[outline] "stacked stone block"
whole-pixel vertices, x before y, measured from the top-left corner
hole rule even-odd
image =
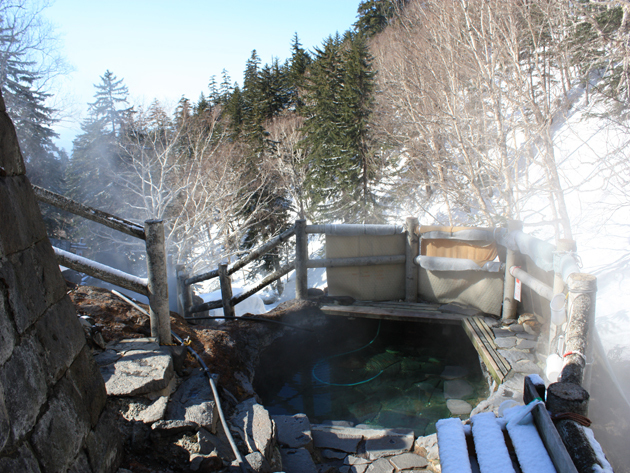
[[[57,472],[110,473],[117,468],[122,451],[114,420],[105,409],[106,393],[103,380],[93,359],[55,259],[35,197],[27,177],[14,128],[0,95],[0,472]]]

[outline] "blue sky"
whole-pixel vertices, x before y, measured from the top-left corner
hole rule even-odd
[[[311,49],[329,35],[347,30],[355,21],[359,0],[117,0],[57,0],[43,13],[56,27],[62,51],[73,71],[59,87],[59,92],[72,112],[56,129],[61,136],[58,143],[70,153],[72,139],[79,130],[79,124],[94,93],[93,86],[108,68],[128,86],[132,102],[147,105],[155,98],[167,104],[175,103],[183,95],[194,101],[202,91],[206,92],[210,77],[215,74],[220,82],[221,71],[225,68],[234,81],[242,82],[242,73],[252,50],[256,49],[263,63],[270,62],[274,56],[283,61],[289,56],[292,36],[297,31],[304,48]]]

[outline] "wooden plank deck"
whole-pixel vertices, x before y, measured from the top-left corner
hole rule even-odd
[[[499,384],[501,384],[511,369],[511,367],[505,358],[497,351],[497,347],[494,341],[494,335],[484,320],[478,317],[471,317],[463,320],[462,325],[478,353],[495,381]]]
[[[375,302],[357,301],[351,305],[330,305],[322,306],[321,309],[325,314],[330,315],[400,321],[414,321],[428,323],[451,324],[461,324],[493,378],[497,383],[501,384],[511,369],[510,363],[498,352],[498,348],[494,341],[494,334],[483,318],[471,315],[466,315],[467,310],[448,310],[454,307],[443,304],[411,303],[390,301],[386,302]]]
[[[443,304],[435,304],[391,302],[358,302],[351,305],[330,305],[322,306],[321,309],[325,314],[330,315],[402,321],[415,321],[429,323],[461,324],[462,320],[467,316],[453,312],[440,310]]]

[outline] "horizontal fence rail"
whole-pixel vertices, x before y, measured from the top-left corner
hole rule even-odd
[[[291,227],[291,228],[280,234],[258,248],[252,251],[245,257],[239,260],[233,265],[228,268],[227,274],[230,275],[242,268],[259,257],[273,249],[288,239],[295,234],[295,227]],[[185,284],[188,285],[194,284],[206,280],[218,277],[220,272],[216,269],[211,271],[190,277],[185,280]]]
[[[237,271],[280,245],[296,234],[296,227],[293,226],[252,251],[245,257],[238,260],[231,266],[222,265],[218,268],[195,276],[187,277],[183,271],[183,266],[178,267],[178,298],[182,312],[188,318],[191,314],[220,308],[224,308],[224,315],[229,318],[234,317],[234,306],[286,275],[295,268],[295,262],[290,263],[264,278],[256,285],[238,296],[233,297],[230,276]],[[222,300],[211,301],[196,305],[192,305],[191,285],[200,282],[211,279],[219,276],[221,286]]]
[[[33,185],[33,189],[38,200],[74,214],[78,215],[136,238],[145,240],[145,234],[143,226],[137,224],[108,213],[79,203],[68,198],[37,186]]]
[[[390,256],[378,256],[360,257],[338,258],[316,259],[309,259],[306,264],[307,268],[323,268],[358,266],[384,265],[391,264],[398,264],[405,263],[406,259],[406,255],[394,255]]]
[[[144,227],[135,223],[105,212],[79,203],[68,198],[37,186],[32,186],[37,199],[40,201],[85,218],[144,241],[147,258],[147,279],[139,278],[135,276],[63,250],[53,246],[58,262],[62,265],[118,286],[147,296],[149,300],[151,332],[151,336],[156,338],[162,344],[171,344],[170,318],[166,263],[166,255],[164,235],[164,225],[162,220],[146,220]]]
[[[363,235],[384,236],[404,233],[405,229],[403,225],[381,225],[359,224],[325,224],[323,225],[306,225],[305,232],[312,234],[317,233],[322,234],[340,236],[354,236]]]
[[[147,279],[140,278],[108,266],[58,248],[53,246],[57,261],[61,265],[82,273],[88,274],[104,281],[147,296],[149,295]]]

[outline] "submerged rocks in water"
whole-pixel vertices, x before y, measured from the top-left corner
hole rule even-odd
[[[397,354],[391,353],[387,351],[374,356],[366,363],[365,367],[368,373],[373,373],[386,370],[394,365],[398,364],[401,361],[399,356]]]
[[[444,397],[447,399],[459,399],[464,398],[470,396],[473,392],[473,388],[468,381],[461,379],[445,381],[444,386]]]
[[[447,407],[452,415],[467,415],[471,412],[472,408],[471,404],[465,401],[458,399],[448,399],[446,403]]]
[[[442,372],[440,376],[444,379],[448,380],[452,380],[466,377],[470,371],[468,369],[460,366],[446,366]]]

